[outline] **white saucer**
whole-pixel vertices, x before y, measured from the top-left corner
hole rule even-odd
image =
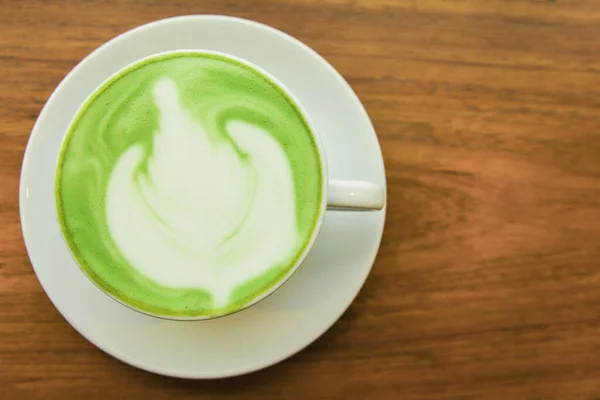
[[[297,40],[277,30],[255,22],[222,16],[188,16],[162,20],[136,28],[104,44],[78,64],[55,90],[42,111],[33,129],[24,158],[20,189],[20,212],[24,238],[33,267],[45,291],[56,307],[72,326],[100,349],[133,366],[164,375],[189,378],[212,378],[239,375],[272,365],[298,352],[325,332],[342,314],[354,299],[369,274],[379,247],[386,212],[350,212],[328,211],[315,247],[302,266],[288,282],[269,298],[242,312],[215,320],[196,322],[176,322],[157,319],[134,312],[106,296],[83,275],[66,248],[59,229],[53,197],[54,171],[61,140],[75,112],[88,95],[111,74],[135,60],[163,51],[182,49],[205,49],[225,52],[246,59],[270,72],[291,90],[306,109],[322,139],[327,154],[330,178],[369,180],[385,186],[385,175],[382,155],[371,122],[357,97],[342,77],[318,54]]]

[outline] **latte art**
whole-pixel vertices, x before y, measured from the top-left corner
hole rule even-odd
[[[302,239],[297,233],[295,221],[295,202],[291,170],[286,155],[273,137],[261,128],[242,121],[230,121],[225,126],[228,138],[220,138],[215,134],[210,135],[181,104],[175,83],[168,78],[154,84],[153,95],[159,110],[158,132],[154,133],[152,153],[148,158],[147,174],[137,173],[144,158],[144,148],[135,144],[121,155],[109,179],[107,198],[107,215],[109,231],[121,253],[140,272],[154,281],[170,287],[197,287],[207,289],[214,298],[216,306],[226,306],[232,289],[275,265],[286,262],[302,245]]]
[[[294,267],[307,248],[324,207],[321,190],[323,184],[319,152],[307,122],[283,90],[262,74],[245,64],[218,54],[198,52],[175,52],[146,59],[121,71],[96,90],[81,108],[69,128],[58,160],[56,188],[58,218],[68,247],[84,273],[100,288],[123,303],[155,315],[171,317],[206,317],[225,314],[242,308],[280,283]]]

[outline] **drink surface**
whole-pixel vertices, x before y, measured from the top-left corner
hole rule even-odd
[[[127,304],[153,314],[178,317],[219,315],[239,309],[274,286],[289,273],[304,252],[316,227],[322,207],[322,175],[318,149],[306,120],[284,91],[261,73],[242,63],[218,54],[181,51],[144,60],[122,71],[101,86],[81,108],[70,127],[62,147],[57,168],[56,193],[59,221],[68,246],[83,271],[106,292]]]

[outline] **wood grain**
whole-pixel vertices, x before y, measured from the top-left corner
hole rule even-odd
[[[0,0],[0,399],[109,398],[138,399],[453,399],[600,400],[600,2],[593,0],[421,0],[89,1]],[[372,275],[353,306],[327,334],[301,353],[276,366],[248,376],[219,381],[183,381],[156,376],[124,365],[99,351],[79,335],[58,314],[41,289],[28,260],[20,232],[17,189],[22,156],[34,120],[55,86],[80,59],[114,35],[151,20],[191,13],[221,13],[254,19],[291,33],[324,55],[350,82],[369,111],[383,148],[388,177],[389,208],[384,240]]]

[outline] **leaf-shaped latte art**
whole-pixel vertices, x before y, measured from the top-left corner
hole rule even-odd
[[[119,250],[138,271],[155,281],[170,287],[196,286],[207,289],[214,297],[216,306],[226,306],[234,288],[292,257],[301,241],[296,229],[294,189],[292,185],[292,175],[287,157],[275,139],[261,128],[242,121],[229,121],[225,128],[230,140],[211,140],[201,125],[182,107],[175,83],[167,78],[155,84],[153,94],[159,110],[159,129],[154,135],[153,151],[148,161],[147,175],[138,173],[144,154],[142,146],[134,145],[121,155],[110,177],[107,195],[107,214],[109,230]]]

